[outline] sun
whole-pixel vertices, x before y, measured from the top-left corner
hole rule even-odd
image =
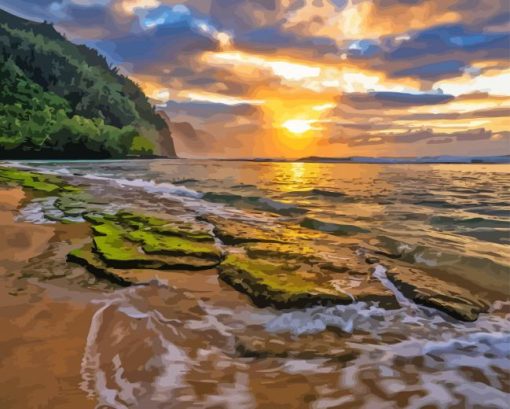
[[[301,119],[293,119],[291,120],[287,120],[281,125],[289,131],[295,134],[301,134],[306,132],[312,129],[311,124],[310,126],[310,121]]]

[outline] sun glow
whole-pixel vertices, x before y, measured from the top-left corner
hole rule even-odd
[[[281,125],[289,131],[295,134],[301,134],[306,132],[312,129],[312,126],[310,125],[310,121],[301,119],[293,119],[285,121],[285,122]]]

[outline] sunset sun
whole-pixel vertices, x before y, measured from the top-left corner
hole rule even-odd
[[[285,128],[292,133],[297,134],[301,134],[306,132],[312,129],[311,124],[310,126],[310,121],[301,119],[293,119],[291,120],[287,120],[287,121],[283,123],[283,127]]]

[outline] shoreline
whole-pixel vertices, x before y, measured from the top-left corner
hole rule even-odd
[[[355,403],[364,402],[367,386],[374,397],[379,389],[371,384],[340,386],[334,374],[358,373],[362,377],[377,372],[366,347],[380,358],[393,357],[392,370],[399,371],[402,363],[409,359],[419,380],[442,369],[428,363],[428,344],[437,345],[436,354],[445,354],[444,362],[454,365],[457,341],[498,354],[499,344],[506,341],[504,317],[509,303],[502,300],[496,308],[487,304],[492,298],[452,277],[406,263],[395,254],[358,247],[352,239],[307,229],[286,219],[275,219],[270,229],[255,221],[228,215],[194,213],[179,201],[152,195],[137,187],[123,188],[110,182],[116,179],[86,180],[79,175],[5,171],[0,166],[0,174],[10,187],[0,188],[0,220],[7,234],[0,238],[0,310],[7,327],[0,340],[7,363],[0,368],[0,381],[6,385],[7,408],[36,407],[52,409],[130,406],[149,409],[173,398],[184,408],[194,395],[198,408],[207,397],[218,398],[223,386],[251,391],[253,407],[278,401],[290,408],[304,409],[303,399],[320,402],[321,392],[312,385],[329,385],[325,395],[352,396]],[[127,289],[111,283],[113,276],[100,277],[93,274],[96,267],[123,279]],[[290,385],[296,398],[281,398],[281,391]],[[15,220],[19,213],[26,220],[27,203],[35,222]],[[325,248],[335,250],[333,260],[320,252]],[[415,344],[415,356],[406,356],[407,345]],[[77,256],[81,265],[70,262],[69,254]],[[279,388],[267,388],[274,378],[273,373]],[[409,379],[404,370],[400,378],[403,383]],[[54,196],[48,208],[46,196]],[[107,205],[120,202],[121,206],[111,208]]]
[[[0,223],[3,233],[0,238],[0,314],[3,325],[0,335],[0,342],[3,356],[0,368],[0,382],[2,386],[1,400],[3,408],[45,408],[66,409],[70,407],[83,408],[94,408],[94,404],[80,388],[80,365],[91,318],[95,309],[89,302],[99,293],[85,291],[72,286],[58,278],[47,282],[23,276],[23,271],[31,260],[43,254],[58,237],[66,233],[63,225],[56,228],[52,225],[36,225],[14,221],[16,210],[26,196],[20,188],[0,188]]]

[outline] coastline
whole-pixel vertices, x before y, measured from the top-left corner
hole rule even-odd
[[[84,291],[58,278],[48,281],[28,277],[24,269],[30,261],[42,255],[58,237],[72,237],[76,234],[64,226],[38,225],[14,221],[15,213],[25,197],[21,188],[0,188],[0,224],[2,228],[0,239],[0,314],[2,322],[0,341],[3,356],[0,368],[0,382],[2,386],[1,400],[3,408],[37,407],[42,408],[94,408],[94,404],[80,388],[80,365],[91,318],[95,309],[89,301],[98,295],[98,291]]]
[[[352,226],[319,222],[304,215],[288,214],[289,207],[279,207],[276,201],[270,209],[284,211],[282,218],[275,214],[264,220],[261,212],[226,212],[225,207],[209,206],[197,195],[179,197],[172,183],[138,180],[116,163],[111,167],[125,176],[122,181],[73,169],[19,169],[0,167],[0,175],[9,187],[0,189],[1,222],[6,232],[0,264],[8,269],[1,272],[0,306],[7,329],[0,337],[7,358],[0,371],[0,381],[13,387],[6,388],[7,407],[80,408],[99,406],[152,408],[171,399],[184,408],[192,398],[199,408],[215,402],[237,402],[239,395],[221,395],[224,387],[251,392],[246,401],[249,408],[277,401],[293,409],[309,407],[305,402],[348,398],[353,407],[379,394],[379,386],[365,380],[377,373],[378,358],[388,360],[403,382],[418,378],[417,384],[402,389],[402,396],[386,391],[384,398],[404,406],[415,389],[427,394],[427,377],[450,367],[461,377],[479,369],[457,368],[454,363],[466,344],[481,355],[490,350],[497,368],[490,376],[492,389],[501,381],[505,357],[500,355],[501,344],[508,340],[504,318],[509,306],[503,301],[504,293],[494,293],[456,277],[400,259],[398,245],[386,253],[374,242],[362,248],[352,234],[364,236],[369,232]],[[313,193],[337,202],[346,198],[333,190],[316,189]],[[337,375],[358,378],[357,384],[339,385]],[[290,387],[296,399],[281,399],[281,391]],[[202,213],[186,206],[200,201]],[[431,363],[428,350],[442,358]],[[127,288],[112,284],[120,279]],[[98,268],[110,275],[97,275]],[[314,387],[327,383],[328,389]]]

